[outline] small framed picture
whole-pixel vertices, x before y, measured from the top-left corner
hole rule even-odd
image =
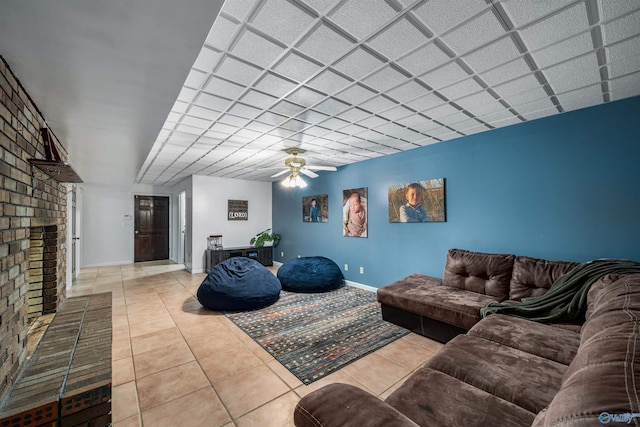
[[[320,223],[324,223],[328,222],[328,194],[322,194],[320,195],[306,196],[302,198],[302,216],[303,222]]]
[[[343,227],[343,236],[366,238],[368,233],[367,208],[367,188],[357,188],[355,189],[343,190],[343,217],[342,221]]]

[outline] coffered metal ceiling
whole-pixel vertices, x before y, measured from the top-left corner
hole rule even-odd
[[[137,179],[144,183],[169,184],[193,174],[264,180],[275,172],[268,167],[282,166],[283,148],[300,146],[313,164],[339,166],[509,125],[640,94],[640,2],[624,0],[520,0],[498,1],[466,0],[269,0],[263,1],[227,0],[209,35]]]
[[[0,5],[0,53],[6,57],[48,119],[53,130],[69,148],[71,159],[87,159],[84,174],[92,175],[95,161],[117,172],[123,163],[135,165],[131,180],[142,184],[172,185],[192,174],[260,180],[268,180],[283,164],[283,148],[301,147],[309,164],[339,166],[589,106],[640,95],[640,0],[227,0],[214,22],[204,0],[179,2],[142,0],[104,2],[100,0],[7,0]],[[93,66],[64,81],[56,93],[42,89],[53,66],[65,67],[53,60],[61,52],[73,65],[91,59]],[[22,37],[6,38],[6,34],[39,34],[52,68],[38,71]],[[157,59],[140,70],[130,70],[137,62],[124,37],[141,23],[147,24],[138,35],[149,41],[137,54]],[[72,132],[93,119],[85,105],[90,101],[103,105],[97,118],[101,145],[95,143],[92,132]],[[86,49],[66,49],[55,37],[79,26],[86,32],[76,35]],[[190,49],[194,38],[185,34],[185,23],[193,21],[193,31],[203,36],[203,22],[214,23],[199,51]],[[111,55],[107,64],[89,47],[103,43],[102,54],[125,50],[127,55]],[[101,153],[110,137],[119,147],[119,154]],[[134,99],[128,109],[117,109],[116,97]],[[7,5],[28,10],[9,18]],[[50,16],[27,28],[23,26],[36,15]],[[80,104],[58,103],[69,92]],[[99,25],[99,35],[90,31],[103,16],[110,25]],[[129,156],[126,147],[134,145],[145,154]],[[87,4],[93,4],[93,13],[76,16]],[[95,90],[108,76],[109,88],[99,93]],[[54,13],[65,4],[69,20]],[[175,102],[166,93],[175,95],[187,75]],[[146,102],[148,111],[135,114]],[[175,49],[185,43],[185,53]],[[91,158],[77,153],[97,153]],[[120,5],[114,14],[109,5]]]

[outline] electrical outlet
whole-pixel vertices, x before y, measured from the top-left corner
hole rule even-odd
[[[347,271],[348,271],[348,264],[344,264],[344,270]]]
[[[284,253],[285,252],[281,251],[281,257],[284,257]]]
[[[360,274],[364,274],[364,267],[360,267]]]

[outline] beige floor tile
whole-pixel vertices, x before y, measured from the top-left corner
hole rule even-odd
[[[259,365],[263,362],[251,351],[242,344],[236,344],[223,351],[217,352],[211,355],[197,359],[207,376],[212,383],[218,382],[225,378]]]
[[[116,386],[130,382],[135,380],[135,373],[133,367],[133,361],[131,357],[119,359],[112,362],[112,382],[113,386]]]
[[[265,362],[269,362],[276,359],[269,353],[257,343],[251,339],[244,341],[245,345],[256,354],[259,358]]]
[[[196,361],[178,366],[141,378],[137,380],[138,392],[140,407],[143,412],[154,407],[190,393],[209,386],[209,382]]]
[[[137,378],[141,378],[160,371],[187,363],[195,359],[186,342],[159,348],[142,353],[134,355],[133,359],[135,368],[135,373]]]
[[[410,372],[410,369],[398,365],[383,357],[373,353],[347,366],[342,369],[345,373],[364,385],[371,390],[377,395],[379,395],[399,381]]]
[[[139,323],[130,322],[130,336],[135,337],[159,331],[165,329],[175,328],[177,326],[174,322],[172,317],[165,311],[163,315],[150,320],[138,322]]]
[[[445,345],[436,341],[420,335],[415,333],[411,333],[399,339],[402,341],[407,341],[435,352],[439,351],[439,350]]]
[[[131,345],[130,340],[126,339],[127,340],[114,340],[112,343],[112,360],[114,361],[125,358],[131,357],[132,354],[131,349]]]
[[[235,424],[239,427],[293,427],[293,412],[299,398],[294,392],[290,392],[282,396],[237,419]]]
[[[132,352],[134,355],[168,346],[182,343],[184,340],[178,329],[179,328],[168,328],[170,329],[165,329],[155,332],[131,338]]]
[[[112,388],[112,421],[116,422],[138,414],[138,402],[136,392],[136,383],[132,381]]]
[[[200,359],[215,353],[223,351],[233,346],[240,344],[242,343],[237,337],[221,326],[217,329],[203,330],[200,335],[196,335],[186,336],[187,341],[196,358]]]
[[[397,364],[406,368],[411,371],[417,368],[423,364],[434,354],[434,352],[421,346],[414,344],[411,341],[397,340],[378,350],[375,354],[382,356]]]
[[[301,386],[304,383],[294,375],[278,361],[274,359],[266,363],[268,367],[274,371],[289,387],[294,388]]]
[[[259,365],[255,367],[227,378],[219,382],[214,383],[214,388],[234,419],[286,393],[291,389],[272,371],[264,365]]]
[[[143,422],[145,426],[158,427],[203,427],[208,426],[215,427],[223,425],[231,421],[230,416],[211,387],[207,387],[158,406],[142,413]]]
[[[112,424],[113,427],[141,427],[141,424],[139,415],[135,415],[135,416],[130,417]]]

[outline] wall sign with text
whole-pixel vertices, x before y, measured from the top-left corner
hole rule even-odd
[[[228,200],[228,220],[248,220],[248,200]]]

